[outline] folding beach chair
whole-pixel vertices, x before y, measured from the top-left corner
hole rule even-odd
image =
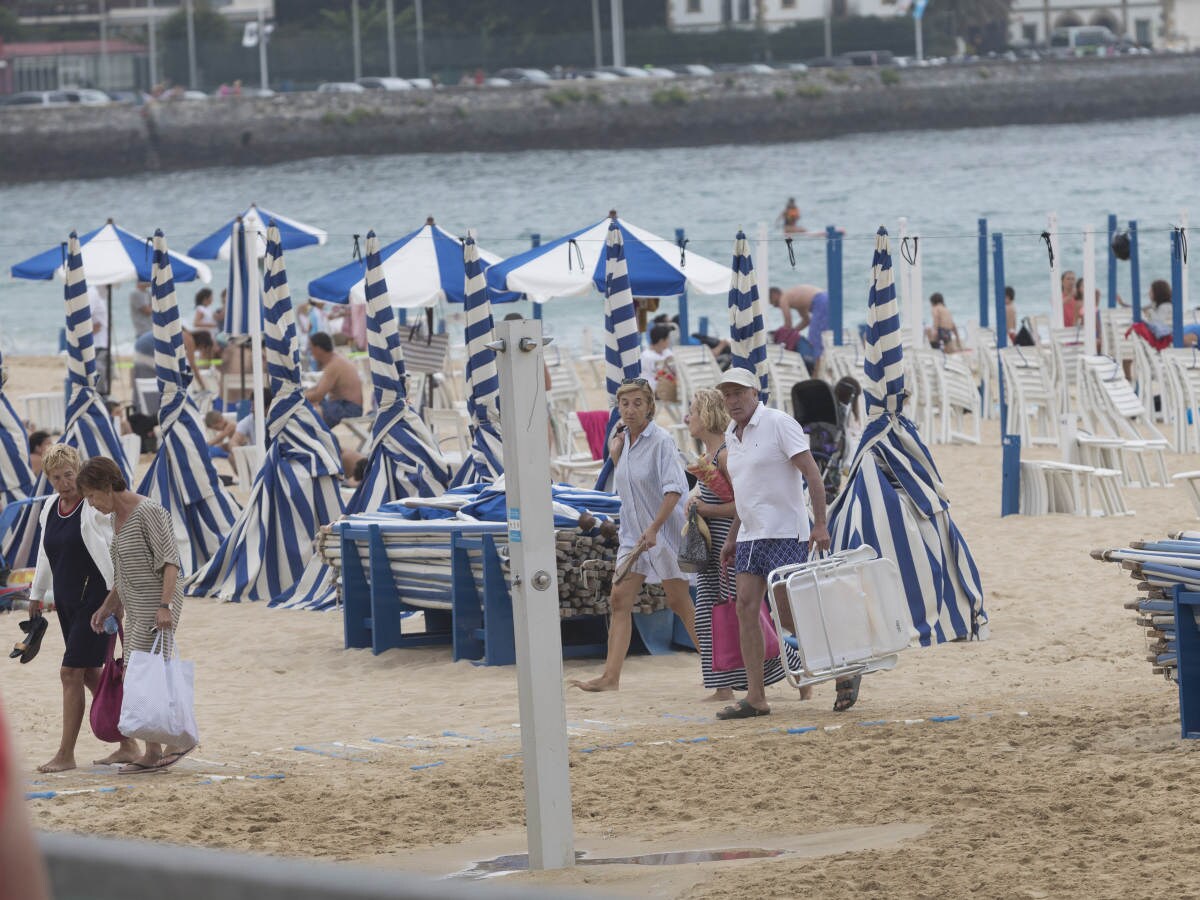
[[[1169,447],[1169,442],[1146,413],[1131,384],[1126,380],[1118,363],[1107,357],[1090,355],[1079,358],[1079,380],[1080,404],[1087,430],[1101,438],[1122,440],[1123,469],[1128,482],[1141,486],[1170,485],[1163,454]]]
[[[800,669],[792,670],[785,661],[785,677],[794,688],[896,667],[899,651],[906,649],[916,635],[899,568],[892,561],[878,558],[875,549],[865,545],[805,563],[772,570],[768,580],[768,594],[773,622],[782,645],[785,639],[780,610],[790,611],[801,661]]]

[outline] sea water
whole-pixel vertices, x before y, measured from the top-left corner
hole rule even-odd
[[[1022,316],[1049,312],[1049,264],[1041,233],[1051,210],[1059,215],[1061,264],[1080,270],[1084,227],[1097,229],[1097,285],[1107,292],[1104,228],[1109,212],[1139,222],[1143,294],[1155,278],[1170,279],[1169,229],[1189,206],[1200,222],[1200,190],[1191,149],[1200,144],[1200,116],[1101,123],[855,135],[803,143],[731,145],[646,150],[542,151],[324,158],[277,165],[31,183],[0,188],[0,348],[7,353],[53,353],[63,321],[61,282],[19,282],[6,276],[11,265],[64,241],[72,227],[81,233],[98,227],[109,217],[139,235],[162,227],[173,250],[183,251],[253,202],[329,231],[327,245],[290,252],[285,257],[293,299],[303,299],[309,281],[351,260],[357,236],[375,228],[385,243],[421,226],[429,214],[453,234],[475,229],[481,246],[503,256],[526,250],[536,232],[544,242],[602,219],[610,209],[673,242],[676,227],[686,229],[687,252],[727,262],[739,226],[753,238],[759,222],[772,221],[790,196],[797,197],[806,227],[818,232],[831,223],[844,229],[845,324],[864,320],[875,230],[882,224],[897,236],[900,216],[919,233],[925,295],[939,290],[960,324],[978,317],[977,218],[1005,233],[1006,273]],[[796,239],[793,268],[777,225],[770,228],[769,277],[771,284],[826,283],[824,240]],[[589,330],[595,343],[602,340],[602,302],[599,294],[553,301],[545,306],[545,328],[562,344],[578,347]],[[127,353],[133,341],[128,298],[131,286],[114,287],[114,346]],[[701,316],[709,316],[714,331],[728,328],[725,296],[690,296],[692,330]],[[178,291],[185,322],[191,319],[196,284],[187,284]],[[229,278],[225,262],[212,263],[216,292]],[[1130,298],[1129,265],[1120,265],[1120,293]],[[450,317],[450,329],[461,331],[461,316]],[[779,324],[778,314],[768,310],[768,327]]]

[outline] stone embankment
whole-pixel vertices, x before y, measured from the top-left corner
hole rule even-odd
[[[0,182],[115,175],[143,171],[274,163],[305,158],[358,154],[680,146],[753,142],[794,142],[849,133],[1111,120],[1200,113],[1200,55],[987,64],[918,69],[826,69],[765,75],[719,74],[713,78],[561,82],[549,87],[465,88],[356,94],[285,93],[269,98],[241,98],[165,103],[144,107],[0,108]]]

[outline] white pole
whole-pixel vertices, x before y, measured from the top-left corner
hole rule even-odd
[[[612,39],[613,53],[613,66],[626,66],[624,25],[623,14],[623,0],[611,0]]]
[[[148,42],[148,71],[150,91],[152,93],[158,82],[157,67],[157,53],[156,24],[154,10],[154,0],[147,0],[147,20]]]
[[[395,38],[394,0],[386,0],[386,20],[387,38],[389,62],[389,73],[390,77],[396,77],[398,73]]]
[[[1085,229],[1083,249],[1083,273],[1084,285],[1083,300],[1084,352],[1089,355],[1096,352],[1097,325],[1096,304],[1096,282],[1095,235],[1090,226]]]
[[[771,284],[769,270],[769,227],[767,222],[760,222],[757,228],[754,261],[755,270],[761,306],[764,310],[765,319],[768,306],[768,293]]]
[[[897,247],[899,251],[892,256],[896,271],[895,284],[898,302],[902,311],[902,344],[908,344],[903,335],[912,333],[914,315],[920,323],[919,298],[916,302],[915,313],[911,288],[911,271],[903,252],[904,243],[908,235],[908,219],[900,216]]]
[[[923,16],[915,17],[915,48],[916,58],[919,62],[923,60]]]
[[[261,458],[265,453],[265,429],[266,411],[263,399],[264,380],[263,375],[262,332],[264,277],[257,258],[257,251],[262,225],[257,219],[243,229],[242,255],[245,265],[253,269],[247,302],[252,355],[252,407],[254,415],[254,439]]]
[[[920,249],[919,232],[913,231],[913,244],[914,261],[911,267],[910,278],[911,282],[912,304],[914,315],[911,324],[910,336],[915,348],[922,348],[926,346],[923,324],[923,253]]]
[[[1048,326],[1052,329],[1064,327],[1062,287],[1060,273],[1062,269],[1058,237],[1058,221],[1056,212],[1048,213],[1047,230],[1050,235],[1052,261],[1050,268],[1050,306],[1051,320]]]
[[[265,21],[265,0],[260,0],[258,8],[258,42],[260,73],[260,86],[264,91],[269,89],[268,58],[267,51],[267,37]]]
[[[106,91],[108,84],[108,23],[106,5],[106,0],[100,0],[99,9],[100,49],[100,69],[98,75],[98,88]]]
[[[416,43],[418,76],[425,77],[425,60],[424,37],[423,12],[423,0],[414,0],[414,5],[416,32]]]
[[[550,481],[541,320],[499,321],[495,326],[502,432],[511,573],[511,590],[517,669],[530,869],[563,868],[574,865],[573,827],[563,686],[562,653]]]
[[[358,0],[351,0],[352,41],[353,59],[353,74],[356,81],[362,77],[361,50],[361,36],[359,6]]]
[[[186,0],[186,14],[189,78],[189,88],[194,90],[198,88],[194,11],[194,0]]]
[[[603,66],[603,54],[601,20],[599,4],[599,0],[592,0],[593,49],[594,59],[594,64],[597,69]]]
[[[833,0],[825,0],[824,33],[824,54],[827,58],[833,56],[832,25]]]
[[[1185,324],[1187,324],[1190,305],[1190,296],[1188,266],[1186,248],[1182,260],[1182,296],[1178,299],[1184,312]],[[1187,236],[1188,218],[1188,212],[1186,208],[1180,211],[1180,227],[1184,229],[1183,233],[1185,240]]]

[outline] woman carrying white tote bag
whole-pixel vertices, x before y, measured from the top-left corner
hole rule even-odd
[[[166,632],[160,631],[150,652],[134,651],[126,668],[119,729],[126,736],[172,747],[192,748],[199,742],[194,713],[194,663],[177,658],[173,640],[163,638]]]

